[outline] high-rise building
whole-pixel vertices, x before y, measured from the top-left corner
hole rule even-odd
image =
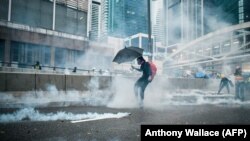
[[[162,9],[158,9],[158,11],[156,15],[156,21],[155,25],[153,25],[152,33],[155,38],[155,41],[158,42],[163,42],[164,36],[163,38],[164,32],[165,31],[161,29],[164,29],[163,22],[163,11]]]
[[[99,41],[101,30],[101,1],[99,0],[92,0],[91,7],[91,19],[90,34],[90,40],[97,41]]]
[[[227,26],[234,25],[241,23],[248,22],[250,21],[250,1],[248,0],[229,0],[231,1],[225,0],[204,0],[204,15],[205,33],[207,33],[212,32],[219,29],[223,28]]]
[[[193,1],[187,0],[164,0],[163,3],[163,11],[164,16],[163,20],[164,24],[164,43],[167,46],[183,43],[193,40],[203,35],[203,0],[197,0],[199,1],[191,0]]]
[[[90,38],[92,41],[101,42],[105,42],[107,41],[108,31],[108,0],[92,0],[91,4],[90,5],[91,12],[90,13],[90,17],[91,15],[90,21],[89,32]]]
[[[102,0],[101,3],[102,3],[101,6],[101,10],[102,8],[101,13],[101,34],[100,41],[103,42],[107,42],[108,38],[108,19],[109,5],[108,0]]]
[[[239,4],[238,4],[240,0],[229,0],[231,1],[225,0],[204,0],[204,33],[206,34],[225,27],[227,26],[234,25],[239,23]]]
[[[126,37],[140,33],[147,33],[148,31],[148,25],[147,6],[147,1],[145,0],[140,1],[138,0],[109,0],[109,10],[108,29],[109,35],[113,36],[122,37]]]
[[[125,36],[125,4],[124,5],[125,1],[123,0],[116,0],[118,1],[112,0],[108,0],[109,6],[108,24],[108,34],[112,36],[123,37]]]

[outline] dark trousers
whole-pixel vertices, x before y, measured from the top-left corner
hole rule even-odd
[[[136,82],[134,86],[134,89],[136,97],[139,97],[139,95],[142,101],[144,98],[144,93],[146,88],[149,83],[149,81],[147,79],[143,78],[139,78]]]
[[[244,94],[245,90],[243,89],[245,89],[245,85],[244,82],[236,82],[235,89],[235,99],[241,99],[239,100],[244,101]]]
[[[230,93],[229,84],[230,83],[222,83],[220,86],[218,93],[219,95],[221,91],[225,86],[227,89],[228,93]]]

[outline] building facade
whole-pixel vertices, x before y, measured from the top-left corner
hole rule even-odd
[[[203,35],[203,0],[197,0],[199,1],[193,0],[194,1],[186,0],[164,0],[163,3],[163,10],[164,18],[163,16],[164,28],[164,45],[167,46],[183,43],[193,40]]]
[[[162,9],[158,9],[156,16],[156,21],[155,25],[153,25],[152,33],[155,38],[155,41],[158,42],[162,43],[164,38],[163,36],[164,34],[164,30],[161,29],[164,29],[163,22],[163,11]]]
[[[205,34],[218,30],[227,26],[234,25],[239,23],[239,3],[238,5],[239,0],[229,0],[231,1],[225,0],[204,0],[204,20]]]
[[[68,0],[58,0],[54,1],[46,0],[21,0],[17,1],[9,0],[0,1],[1,9],[0,15],[1,27],[0,39],[1,49],[1,62],[8,63],[8,65],[15,63],[17,63],[19,67],[25,67],[25,65],[31,65],[38,60],[42,65],[51,66],[58,66],[62,67],[68,64],[64,63],[67,62],[74,63],[77,57],[83,54],[88,45],[86,36],[87,34],[87,19],[88,1],[84,1],[80,0],[76,1]]]
[[[102,0],[101,3],[102,3],[101,6],[101,10],[102,8],[101,13],[101,34],[100,41],[103,42],[107,42],[108,40],[108,14],[109,10],[108,7],[109,9],[109,4],[107,0]]]
[[[101,2],[98,0],[92,0],[91,7],[91,20],[90,33],[89,37],[90,35],[90,40],[97,41],[99,40],[101,35],[100,36],[101,30]]]
[[[109,6],[108,27],[108,32],[110,36],[122,37],[126,37],[134,35],[140,33],[148,33],[148,26],[147,5],[147,1],[145,0],[141,1],[137,0],[108,0],[109,2]]]
[[[101,58],[113,55],[112,49],[98,49],[102,47],[95,45],[90,45],[87,36],[88,18],[89,0],[0,0],[0,61],[2,66],[6,66],[31,67],[38,60],[42,66],[53,67],[74,67],[80,65],[85,68],[84,62],[78,60],[83,56],[94,46],[93,49],[94,55],[98,54],[98,51],[102,53],[107,52],[102,56],[98,56]],[[96,56],[89,56],[89,58],[96,58]]]
[[[237,24],[246,22],[250,21],[250,2],[247,0],[229,0],[231,1],[225,0],[205,0],[204,3],[204,13],[205,19],[204,17],[205,34],[209,33],[224,27],[227,26],[235,25]],[[214,24],[215,24],[216,22],[216,26],[211,25]]]
[[[139,33],[128,37],[124,39],[125,45],[126,46],[130,46],[142,48],[144,50],[143,52],[145,56],[147,56],[151,54],[151,50],[150,50],[148,45],[149,39],[148,34]],[[151,40],[153,44],[152,43],[153,52],[155,52],[155,40],[153,35],[151,38]]]

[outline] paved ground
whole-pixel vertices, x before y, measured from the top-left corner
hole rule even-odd
[[[140,140],[140,125],[145,124],[246,124],[250,125],[250,105],[233,104],[235,105],[189,105],[177,106],[169,105],[162,108],[160,110],[147,108],[143,109],[113,109],[105,107],[88,107],[84,106],[72,107],[55,107],[41,108],[37,109],[41,113],[55,113],[58,111],[63,111],[75,113],[84,113],[88,112],[107,113],[128,112],[132,115],[119,119],[105,119],[96,121],[92,121],[80,123],[72,123],[69,121],[57,121],[35,122],[30,121],[27,119],[20,122],[6,123],[0,123],[0,137],[1,141],[26,141],[30,140],[39,141],[67,141],[65,140],[74,141],[135,141]],[[0,114],[7,113],[11,113],[17,109],[5,108],[0,108]]]

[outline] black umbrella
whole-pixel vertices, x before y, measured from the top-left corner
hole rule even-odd
[[[141,56],[142,56],[143,51],[144,50],[138,47],[126,47],[124,48],[117,53],[113,60],[113,62],[117,62],[119,64],[121,63],[133,61],[135,59]]]

